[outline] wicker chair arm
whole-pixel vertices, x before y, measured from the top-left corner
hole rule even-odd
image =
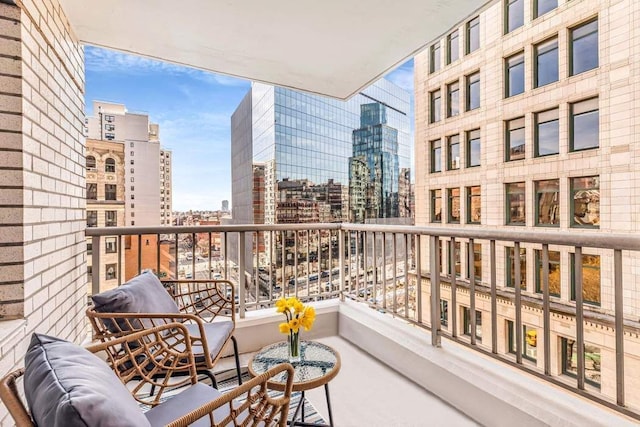
[[[182,313],[194,313],[202,318],[205,322],[210,322],[219,316],[230,317],[235,323],[235,288],[231,281],[225,280],[166,280],[161,282],[172,296]]]
[[[24,368],[6,374],[0,381],[0,397],[2,401],[15,421],[17,427],[36,427],[28,412],[18,392],[16,384],[17,379],[24,375]]]
[[[290,364],[283,363],[256,377],[171,423],[166,427],[185,427],[206,416],[210,416],[209,421],[212,427],[235,425],[259,425],[272,426],[276,425],[283,427],[287,426],[287,417],[292,389],[294,370]],[[276,398],[269,396],[268,383],[272,378],[287,370],[287,380],[284,394]],[[225,406],[227,407],[228,415],[223,419],[213,420],[213,411]],[[237,401],[238,398],[245,398],[241,401]],[[245,416],[249,418],[242,419]]]

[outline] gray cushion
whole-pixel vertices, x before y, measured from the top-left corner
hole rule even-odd
[[[231,320],[219,321],[209,323],[203,324],[205,331],[207,344],[212,358],[216,357],[233,331],[234,325]],[[193,345],[192,350],[197,364],[198,363],[204,360],[203,349],[200,345]],[[185,324],[190,336],[193,337],[198,337],[201,335],[197,324]]]
[[[203,405],[221,396],[221,393],[216,389],[201,383],[197,383],[157,406],[145,413],[146,418],[152,426],[164,426],[173,421],[185,415]],[[214,419],[220,420],[230,413],[225,406],[214,411]],[[205,417],[190,425],[199,427],[210,426],[208,417]]]
[[[121,286],[92,296],[95,310],[102,313],[179,313],[179,309],[172,297],[165,289],[159,279],[152,272],[148,271],[141,274],[133,278]],[[114,326],[105,322],[112,332],[119,332]],[[124,322],[120,322],[122,330],[128,330]],[[143,322],[144,327],[148,327],[152,326],[150,322]]]
[[[150,426],[148,422],[130,393],[105,362],[78,345],[56,338],[38,334],[33,334],[25,359],[24,389],[26,399],[37,426],[73,427]]]

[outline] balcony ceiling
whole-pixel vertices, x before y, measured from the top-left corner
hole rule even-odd
[[[385,0],[326,0],[322,1],[286,0],[267,1],[263,0],[232,1],[228,0],[123,0],[93,1],[88,4],[86,0],[59,0],[78,38],[85,43],[220,73],[344,99],[356,93],[422,49],[426,43],[438,36],[479,8],[487,0],[402,0],[396,3]]]

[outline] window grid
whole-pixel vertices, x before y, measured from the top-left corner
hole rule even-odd
[[[459,135],[458,134],[447,137],[447,170],[456,170],[460,168],[460,146]]]
[[[526,200],[525,195],[525,182],[519,182],[517,183],[511,183],[505,184],[506,192],[506,213],[507,219],[506,221],[507,225],[525,225],[526,221],[525,210],[525,204]]]
[[[467,216],[466,221],[470,224],[481,224],[481,187],[479,186],[466,187],[467,197]]]
[[[555,179],[556,180],[544,180],[535,182],[535,206],[536,210],[535,215],[536,221],[535,225],[540,226],[559,227],[559,221],[560,217],[559,210],[559,180]]]
[[[505,98],[517,95],[523,93],[525,89],[525,65],[524,52],[520,52],[505,59]]]
[[[467,132],[466,162],[467,168],[480,166],[481,162],[480,158],[481,156],[481,148],[480,129],[476,129]]]
[[[460,188],[451,188],[447,190],[448,202],[448,206],[447,213],[448,211],[447,220],[448,223],[460,223]]]
[[[525,151],[525,120],[523,116],[519,118],[513,119],[506,122],[506,147],[505,151],[506,155],[505,162],[525,159],[526,152]]]
[[[559,154],[559,109],[557,108],[552,109],[540,112],[534,113],[534,119],[535,123],[534,132],[534,156],[537,157]]]

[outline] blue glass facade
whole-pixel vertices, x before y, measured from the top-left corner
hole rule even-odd
[[[381,126],[381,117],[368,116],[361,119],[363,105],[379,105],[366,114],[384,114],[384,125],[375,132],[394,133],[396,149],[392,150],[397,158],[398,170],[409,171],[412,139],[410,127],[410,94],[387,80],[381,79],[346,102],[288,89],[256,83],[252,84],[252,154],[254,163],[265,164],[265,223],[294,222],[336,222],[349,220],[349,159],[354,156],[354,141],[364,137],[363,125]],[[388,191],[398,193],[398,179],[411,174],[396,172]],[[406,207],[400,210],[397,206],[386,210],[395,214],[381,217],[411,216]],[[409,182],[399,187],[410,189]],[[392,141],[385,136],[380,141]]]

